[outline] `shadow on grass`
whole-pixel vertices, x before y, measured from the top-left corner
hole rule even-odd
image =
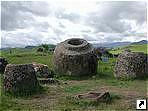
[[[74,76],[70,75],[72,76],[66,75],[56,74],[55,77],[56,79],[63,80],[75,80],[79,81],[84,80],[88,80],[92,78],[92,77],[96,75],[93,74],[93,75],[88,74],[90,75],[82,76]]]
[[[84,80],[99,79],[114,79],[114,77],[112,71],[108,72],[109,71],[105,72],[99,71],[95,74],[91,74],[83,75],[84,76],[80,75],[82,76],[78,75],[80,76],[76,75],[78,76],[72,75],[68,75],[60,74],[56,74],[55,73],[54,78],[61,80],[75,80],[79,81]]]
[[[106,73],[102,72],[99,72],[96,74],[96,78],[99,79],[115,79],[112,72],[108,72]]]
[[[135,79],[140,80],[148,80],[148,73],[146,73],[145,76],[135,78]]]
[[[39,83],[38,85],[33,87],[29,87],[28,91],[27,89],[24,89],[20,87],[20,88],[13,91],[5,91],[4,88],[3,82],[4,84],[3,79],[3,77],[0,77],[1,79],[0,83],[1,87],[1,96],[16,97],[29,97],[36,94],[40,94],[45,92],[45,88],[43,88]]]
[[[35,89],[31,90],[27,90],[14,92],[6,92],[2,91],[2,95],[6,95],[5,96],[18,98],[19,97],[23,98],[27,98],[37,94],[40,94],[45,93],[46,89],[45,89],[41,86],[39,86]]]
[[[0,96],[3,96],[1,97],[5,96],[8,97],[6,96],[11,97],[20,97],[24,98],[22,97],[26,98],[36,94],[41,94],[46,92],[46,89],[39,84],[38,85],[33,87],[29,87],[29,89],[27,88],[29,90],[24,89],[20,87],[18,90],[10,91],[5,91],[4,88],[3,82],[4,83],[3,75],[1,73],[0,78]]]
[[[41,87],[39,88],[35,91],[36,90],[28,92],[14,93],[16,94],[8,93],[9,92],[5,93],[2,91],[0,101],[0,111],[5,111],[9,110],[14,111],[19,111],[23,109],[23,105],[19,104],[15,101],[15,99],[19,99],[20,98],[25,99],[33,97],[33,95],[36,95],[45,93],[45,89],[42,88],[44,87]]]

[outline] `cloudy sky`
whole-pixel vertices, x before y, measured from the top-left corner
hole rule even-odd
[[[93,0],[94,1],[88,0],[83,1],[71,0],[67,1],[65,0],[57,1],[53,0],[48,2],[46,1],[41,2],[39,1],[31,1],[33,2],[25,1],[23,2],[19,1],[15,2],[11,1],[2,1],[1,4],[1,47],[23,47],[27,45],[38,45],[43,43],[47,43],[54,44],[58,43],[69,38],[83,38],[92,43],[115,42],[127,41],[131,41],[131,42],[140,40],[147,39],[147,14],[146,9],[147,11],[147,5],[145,1],[140,2],[130,1],[107,1],[101,2]]]

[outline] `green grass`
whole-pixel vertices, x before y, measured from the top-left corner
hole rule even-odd
[[[98,70],[96,75],[89,76],[85,77],[78,77],[60,76],[56,76],[57,79],[61,81],[61,85],[52,85],[46,84],[41,86],[45,89],[44,92],[27,97],[14,97],[1,94],[1,97],[0,110],[4,111],[9,110],[15,111],[22,110],[44,110],[42,109],[54,110],[54,109],[66,111],[77,110],[85,111],[88,110],[96,110],[100,109],[109,110],[122,110],[135,109],[133,104],[135,104],[135,99],[138,98],[146,98],[147,86],[146,82],[147,80],[145,79],[122,81],[115,79],[113,73],[113,67],[116,60],[117,59],[113,58],[109,60],[108,64],[101,61],[98,62]],[[53,68],[52,61],[52,57],[54,57],[50,54],[43,56],[39,53],[33,52],[19,52],[14,54],[10,54],[5,52],[2,52],[2,56],[6,58],[11,64],[20,64],[36,62],[45,64],[49,66],[49,68]],[[74,99],[72,98],[78,94],[85,93],[90,91],[94,91],[98,92],[103,90],[104,91],[109,91],[111,95],[112,99],[112,102],[108,104],[104,103],[97,104],[95,103],[91,103],[87,101],[83,101]],[[0,83],[1,87],[2,85],[2,80]],[[68,84],[63,84],[66,82]],[[2,78],[1,74],[0,78]]]
[[[20,54],[16,54],[8,55],[10,54],[3,56],[2,54],[2,56],[6,58],[10,64],[22,64],[35,62],[44,64],[48,65],[49,68],[52,68],[52,55],[49,54],[43,55],[39,53],[22,53]]]
[[[116,54],[120,53],[125,49],[130,49],[131,51],[138,52],[143,52],[147,54],[148,54],[148,49],[147,51],[148,47],[148,44],[140,44],[136,45],[131,45],[123,47],[120,47],[116,49],[110,51],[111,53]]]
[[[72,108],[70,108],[73,104],[73,108],[76,109],[79,107],[79,109],[81,109],[86,110],[90,108],[94,108],[95,107],[97,109],[105,109],[102,107],[105,107],[114,102],[114,100],[116,100],[120,99],[120,95],[112,94],[110,94],[110,101],[108,98],[108,101],[103,104],[104,103],[99,103],[95,101],[80,99],[79,99],[76,97],[66,96],[65,99],[66,103],[67,101],[66,105],[67,103],[67,108],[65,108],[70,110]]]

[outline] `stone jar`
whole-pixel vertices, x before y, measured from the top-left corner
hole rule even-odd
[[[54,66],[55,73],[56,72],[58,72],[58,74],[67,75],[72,75],[76,76],[93,74],[97,72],[97,67],[98,63],[97,62],[97,58],[94,53],[94,50],[91,44],[86,41],[87,40],[77,38],[73,38],[71,39],[65,40],[65,41],[58,44],[55,49],[54,54],[53,60]]]
[[[8,64],[8,62],[5,58],[1,57],[0,58],[0,73],[4,73],[6,65]]]
[[[8,64],[6,67],[4,74],[4,91],[6,92],[10,92],[15,94],[16,93],[20,93],[32,91],[36,90],[38,88],[39,84],[37,80],[34,68],[32,64]]]
[[[114,76],[119,79],[132,79],[137,78],[146,77],[148,72],[148,68],[147,55],[141,52],[131,52],[130,50],[126,50],[124,51],[120,54],[119,55],[116,62],[114,69]]]

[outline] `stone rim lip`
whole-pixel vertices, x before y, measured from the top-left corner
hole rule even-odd
[[[128,58],[133,58],[137,56],[139,56],[140,57],[145,55],[146,57],[146,54],[142,52],[131,52],[123,51],[119,56],[119,57],[123,56],[121,57]]]
[[[90,44],[85,40],[84,39],[76,38],[70,38],[72,39],[68,39],[63,42],[62,43],[66,49],[73,50],[77,50],[83,48],[87,47],[85,48],[89,47]],[[83,43],[80,44],[78,45],[73,45],[68,43],[73,40],[77,40]]]
[[[27,66],[32,66],[34,65],[30,63],[28,64],[9,64],[5,67],[14,67]]]

